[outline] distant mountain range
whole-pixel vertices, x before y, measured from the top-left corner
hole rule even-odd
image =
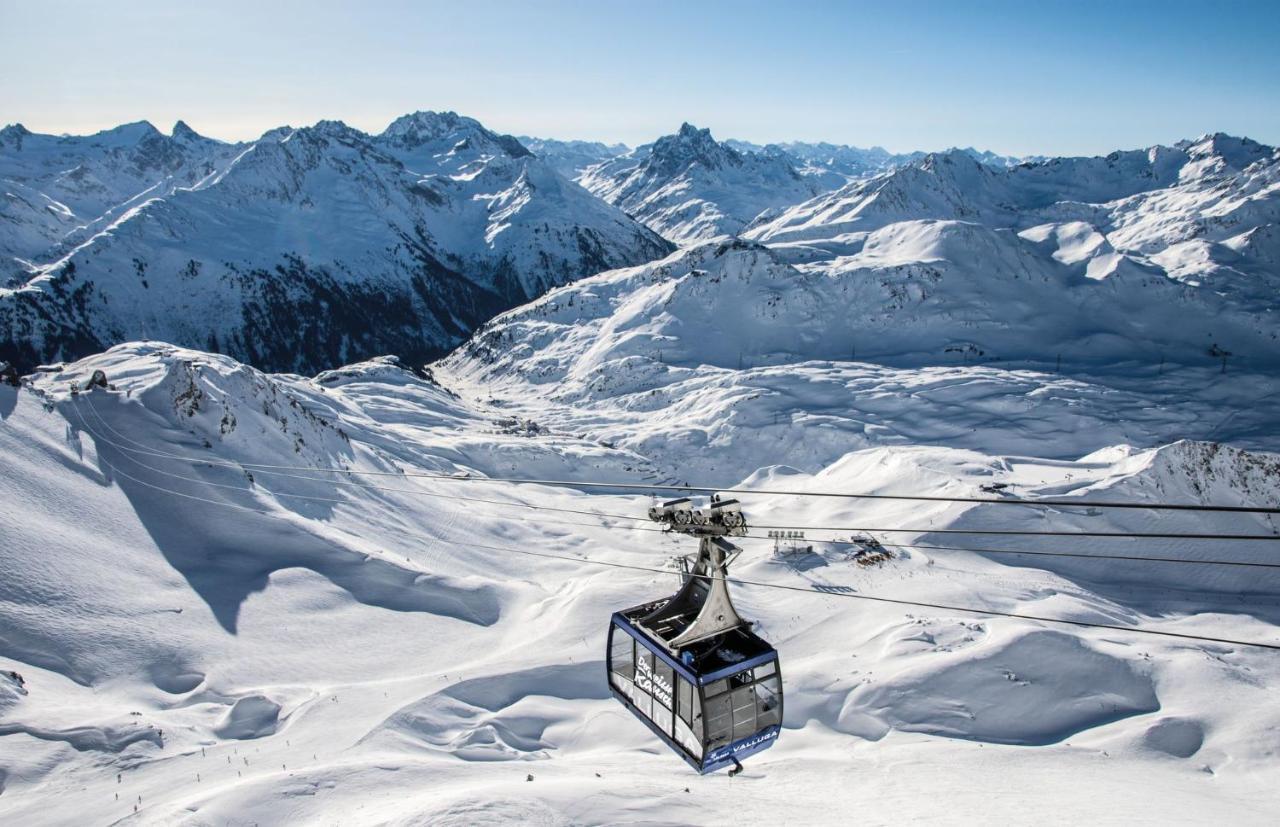
[[[520,136],[519,140],[532,152],[542,158],[567,177],[576,180],[588,167],[629,153],[632,149],[623,143],[607,144],[589,141],[544,139]]]
[[[790,163],[806,174],[834,174],[849,179],[875,174],[924,158],[928,152],[893,153],[881,147],[860,148],[854,146],[824,142],[813,143],[796,141],[771,144],[762,144],[736,139],[725,139],[723,145],[742,153],[785,155]],[[577,178],[593,165],[632,153],[632,148],[622,143],[611,144],[576,140],[561,140],[520,136],[519,140],[534,153],[545,159],[568,177]],[[988,151],[966,148],[962,150],[982,162],[997,166],[1011,166],[1021,163],[1044,160],[1044,156],[1008,156]]]
[[[619,206],[655,231],[681,245],[739,233],[747,224],[818,194],[924,159],[928,153],[893,154],[879,147],[864,149],[843,145],[797,142],[763,145],[737,140],[716,141],[708,130],[685,124],[674,134],[634,149],[581,142],[534,141],[533,148],[609,203]],[[969,149],[961,150],[982,163],[1001,168],[1031,161]]]
[[[142,122],[86,137],[41,136],[14,125],[0,131],[0,177],[8,194],[0,206],[0,252],[6,287],[0,290],[0,359],[28,368],[42,361],[76,358],[127,340],[159,339],[218,352],[270,369],[312,372],[387,352],[421,362],[453,348],[483,321],[554,286],[609,268],[645,262],[672,249],[660,237],[567,179],[516,140],[452,113],[418,113],[398,119],[379,135],[369,135],[332,120],[301,129],[280,127],[247,144],[227,144],[201,137],[180,122],[169,136]]]
[[[1063,357],[1076,369],[1129,371],[1163,362],[1214,367],[1221,361],[1268,373],[1280,366],[1280,328],[1274,314],[1280,279],[1280,152],[1247,139],[1212,134],[1171,147],[997,167],[980,161],[962,149],[932,155],[755,219],[735,237],[694,244],[660,262],[596,276],[565,287],[492,321],[448,361],[470,375],[552,385],[566,399],[647,392],[698,371],[855,359],[914,366],[988,363],[1052,365]],[[724,164],[695,160],[703,176]],[[694,181],[687,166],[676,178]]]
[[[609,203],[618,206],[650,228],[680,245],[726,235],[734,235],[763,212],[807,200],[827,188],[822,181],[801,174],[787,156],[739,151],[714,139],[708,131],[685,123],[678,132],[624,155],[589,167],[579,179],[583,186]]]
[[[1277,333],[1269,315],[1280,280],[1280,161],[1274,148],[1221,134],[1098,158],[1011,159],[967,149],[906,156],[825,144],[752,145],[718,140],[692,124],[633,151],[591,142],[518,140],[453,113],[414,113],[372,136],[335,121],[272,130],[255,141],[232,145],[200,136],[181,122],[167,136],[143,122],[84,137],[36,135],[17,125],[0,130],[0,244],[5,282],[0,291],[0,359],[27,371],[39,363],[80,357],[128,340],[155,339],[226,354],[263,368],[310,373],[386,353],[420,364],[453,350],[489,319],[583,277],[660,260],[678,247],[699,251],[686,269],[701,273],[726,256],[744,277],[764,266],[770,286],[732,332],[744,340],[726,351],[711,329],[699,347],[713,363],[734,363],[738,349],[767,358],[836,358],[847,349],[878,358],[1045,358],[1064,349],[1096,362],[1129,353],[1195,359],[1217,349],[1257,361],[1274,348]],[[777,348],[749,320],[781,313],[800,300],[822,310],[787,321],[797,341]],[[673,278],[671,267],[651,265],[642,280]],[[697,294],[717,307],[728,298]]]

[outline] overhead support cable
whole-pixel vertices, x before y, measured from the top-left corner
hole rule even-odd
[[[953,496],[740,488],[685,484],[658,484],[617,481],[582,481],[578,480],[480,476],[435,472],[381,471],[240,462],[235,464],[248,469],[269,469],[366,476],[386,476],[435,479],[454,482],[528,484],[601,490],[626,490],[673,494],[714,493],[742,496],[778,496],[956,503],[1037,507],[1154,510],[1262,514],[1280,514],[1280,506],[1240,506],[1182,503],[1097,501],[1069,499],[1045,499],[1002,497],[989,498]],[[197,458],[164,452],[158,452],[184,461],[208,461]]]
[[[818,591],[810,587],[733,578],[729,578],[728,582],[744,586],[776,589],[830,597],[853,599],[889,604],[984,616],[1013,618],[1046,623],[1107,630],[1193,641],[1274,650],[1280,650],[1280,643],[1250,641],[1113,624],[1105,624],[1028,614],[905,599],[853,592]],[[670,570],[655,567],[598,560],[592,558],[490,545],[472,542],[470,546],[508,553],[563,560],[581,564],[670,575]],[[289,521],[277,512],[178,491],[146,481],[122,471],[99,453],[99,460],[120,477],[152,489],[189,500],[256,513],[275,519]],[[198,484],[232,487],[197,479],[183,478]],[[233,487],[240,491],[254,493],[248,489]],[[93,434],[85,422],[86,430]],[[689,574],[695,577],[706,575]]]

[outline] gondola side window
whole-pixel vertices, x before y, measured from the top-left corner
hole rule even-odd
[[[620,628],[615,626],[612,638],[612,644],[610,652],[610,670],[617,677],[623,679],[629,683],[634,681],[634,639]]]
[[[779,694],[779,678],[775,675],[756,684],[757,704],[757,718],[758,726],[762,729],[768,726],[781,724],[781,704]]]
[[[694,687],[685,677],[677,675],[677,708],[680,719],[686,724],[692,726],[693,720],[693,698],[697,696]]]
[[[697,759],[702,758],[700,698],[696,688],[688,679],[677,673],[675,677],[676,683],[676,719],[674,723],[675,738],[685,750]]]
[[[709,750],[730,742],[733,730],[732,715],[732,697],[730,693],[724,693],[716,697],[708,697],[704,703],[705,724],[706,728],[705,740]]]
[[[664,661],[655,657],[653,661],[652,672],[646,676],[637,671],[637,685],[644,681],[653,700],[652,707],[652,718],[656,726],[664,733],[672,734],[675,700],[674,669]]]
[[[636,676],[635,680],[636,692],[633,700],[639,711],[646,717],[652,720],[653,716],[653,708],[650,682],[655,658],[652,652],[642,646],[636,645]]]
[[[748,685],[734,690],[731,694],[733,702],[733,739],[737,740],[747,737],[758,730],[756,718],[757,702],[755,687]]]

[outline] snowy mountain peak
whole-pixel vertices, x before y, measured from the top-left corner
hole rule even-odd
[[[172,128],[170,137],[174,140],[187,143],[207,141],[212,140],[199,134],[193,129],[183,120],[178,120]]]
[[[32,134],[22,123],[15,123],[6,126],[0,129],[0,142],[23,137]]]
[[[166,137],[149,121],[141,120],[98,132],[90,137],[99,142],[107,142],[121,146],[141,143],[150,139]]]
[[[450,111],[443,112],[420,111],[396,118],[378,138],[406,149],[412,149],[448,138],[456,137],[457,141],[479,142],[493,146],[512,158],[530,157],[532,153],[514,137],[496,133],[486,128],[477,121]]]
[[[479,131],[484,129],[479,122],[451,111],[442,112],[424,111],[417,111],[397,118],[383,131],[379,137],[396,140],[407,144],[419,144],[440,139],[447,135],[461,131]]]
[[[941,167],[956,166],[964,170],[981,170],[987,166],[978,159],[971,150],[952,147],[942,151],[929,153],[913,164],[924,170],[934,170]]]
[[[659,138],[652,146],[650,157],[646,164],[658,174],[672,175],[695,163],[713,170],[729,165],[738,166],[742,164],[743,156],[728,146],[717,142],[707,128],[700,129],[686,122],[681,125],[677,133]]]
[[[709,131],[684,122],[678,131],[630,154],[589,167],[579,181],[593,193],[618,206],[670,240],[686,245],[737,233],[764,211],[775,210],[805,200],[826,187],[799,174],[786,154],[743,153],[714,138]]]
[[[288,140],[297,131],[294,127],[286,126],[279,126],[266,131],[259,137],[256,143],[278,143]]]
[[[1260,160],[1271,158],[1276,150],[1246,137],[1236,137],[1219,132],[1201,136],[1186,146],[1186,155],[1197,160],[1213,157],[1222,159],[1226,164],[1235,169],[1241,170]]]
[[[340,120],[324,119],[316,122],[313,126],[300,131],[309,131],[316,134],[332,137],[345,138],[358,138],[363,139],[367,136],[362,132],[346,124]]]

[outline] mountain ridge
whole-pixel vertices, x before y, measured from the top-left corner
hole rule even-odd
[[[188,159],[185,129],[177,140],[136,124],[121,132],[131,149],[109,148],[94,160],[131,181],[160,165],[165,178],[47,247],[44,262],[27,261],[0,294],[0,358],[28,369],[40,362],[74,358],[129,339],[158,338],[230,354],[264,367],[313,372],[389,352],[420,362],[443,353],[491,315],[572,278],[660,256],[670,248],[660,238],[559,175],[516,141],[455,113],[417,113],[399,118],[377,136],[329,119],[307,127],[273,129],[250,145],[195,144],[213,154]],[[148,147],[159,147],[161,161],[139,165],[134,156]],[[72,206],[64,214],[45,211],[67,225],[76,221]],[[6,158],[12,175],[21,152]],[[34,199],[28,212],[41,212]]]
[[[763,212],[805,200],[821,191],[824,185],[800,175],[787,157],[739,152],[727,144],[715,140],[708,129],[699,129],[686,122],[675,132],[622,156],[588,167],[578,179],[583,186],[607,202],[616,205],[675,244],[694,244],[716,237],[737,234]]]

